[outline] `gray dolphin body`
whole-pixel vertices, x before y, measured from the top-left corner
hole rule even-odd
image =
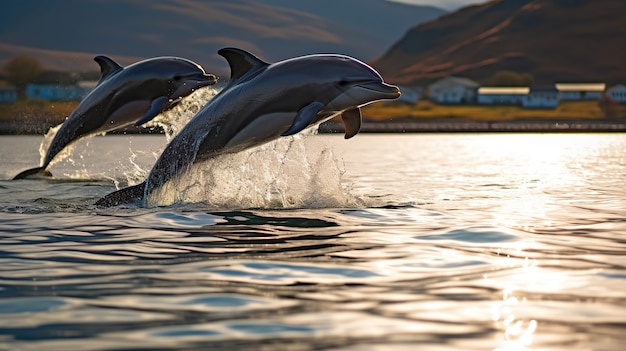
[[[96,87],[83,99],[58,130],[49,147],[41,166],[21,172],[13,179],[20,179],[35,175],[51,176],[47,169],[53,159],[70,144],[85,136],[102,133],[133,124],[140,120],[144,123],[173,106],[196,89],[216,83],[216,77],[205,72],[201,66],[190,60],[178,57],[157,57],[137,62],[124,68],[106,56],[98,56],[93,59],[100,65],[102,75]]]
[[[166,147],[143,183],[116,191],[99,200],[96,204],[107,206],[146,199],[155,188],[159,187],[169,180],[185,172],[191,165],[225,153],[233,153],[268,142],[283,136],[291,135],[341,114],[346,128],[346,139],[358,133],[361,123],[360,107],[378,100],[399,98],[400,92],[397,87],[384,83],[382,78],[373,68],[358,60],[347,56],[331,54],[302,56],[270,64],[264,62],[248,52],[233,48],[225,48],[218,51],[229,62],[231,73],[229,84],[201,109]]]

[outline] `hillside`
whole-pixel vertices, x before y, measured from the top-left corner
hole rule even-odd
[[[555,82],[593,82],[600,81],[612,84],[626,82],[626,48],[623,44],[626,37],[626,0],[497,0],[480,5],[470,6],[440,17],[436,20],[413,27],[383,55],[371,62],[388,80],[398,83],[424,83],[449,75],[465,76],[485,84],[496,71],[507,70],[533,74],[536,84],[551,84]]]
[[[427,6],[415,6],[379,0],[188,0],[120,0],[98,1],[68,0],[60,1],[38,0],[4,1],[0,7],[0,64],[20,53],[40,59],[45,68],[59,70],[98,70],[92,59],[97,54],[109,55],[124,65],[146,57],[165,55],[175,55],[187,57],[203,65],[207,70],[220,74],[228,73],[226,62],[215,53],[220,47],[237,46],[251,51],[267,60],[272,61],[309,53],[326,52],[339,52],[368,60],[380,55],[411,26],[438,17],[446,12],[440,9]]]

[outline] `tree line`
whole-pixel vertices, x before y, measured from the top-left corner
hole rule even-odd
[[[0,80],[4,80],[15,86],[18,99],[22,99],[26,98],[26,88],[29,83],[45,84],[74,85],[80,81],[85,80],[98,80],[100,77],[100,72],[69,72],[50,70],[44,69],[40,62],[36,59],[32,57],[22,55],[14,57],[6,62],[3,66],[0,72]]]

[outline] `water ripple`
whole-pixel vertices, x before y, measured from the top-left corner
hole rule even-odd
[[[150,208],[95,208],[92,202],[112,189],[112,181],[0,181],[0,350],[188,350],[213,349],[236,350],[534,350],[621,350],[626,342],[626,248],[624,244],[626,217],[623,186],[625,140],[622,135],[582,136],[457,136],[429,135],[389,137],[372,135],[355,141],[351,156],[345,158],[347,187],[367,193],[353,201],[365,206],[314,206],[310,208],[214,208],[202,202]],[[559,142],[528,155],[529,147],[545,138]],[[307,181],[307,192],[322,187]],[[380,148],[377,158],[371,150]]]

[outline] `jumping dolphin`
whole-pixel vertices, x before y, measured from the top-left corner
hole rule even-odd
[[[225,153],[233,153],[265,143],[283,136],[291,135],[341,114],[345,126],[345,139],[351,138],[359,132],[361,124],[360,107],[378,100],[399,98],[400,92],[397,87],[384,83],[382,78],[373,68],[358,60],[347,56],[334,54],[322,54],[303,56],[269,64],[242,49],[224,48],[217,52],[228,61],[231,71],[229,84],[199,111],[166,147],[143,183],[116,191],[99,200],[96,204],[107,206],[147,199],[153,190],[174,177],[184,173],[191,165]]]
[[[32,175],[51,176],[47,169],[54,158],[67,146],[85,136],[103,133],[132,124],[141,119],[141,124],[150,120],[162,112],[169,109],[196,89],[216,83],[216,76],[206,73],[200,65],[187,59],[178,57],[157,57],[137,62],[124,68],[108,57],[98,55],[93,59],[100,65],[101,77],[95,88],[83,99],[58,130],[47,150],[42,166],[21,172],[13,179],[21,179]]]

